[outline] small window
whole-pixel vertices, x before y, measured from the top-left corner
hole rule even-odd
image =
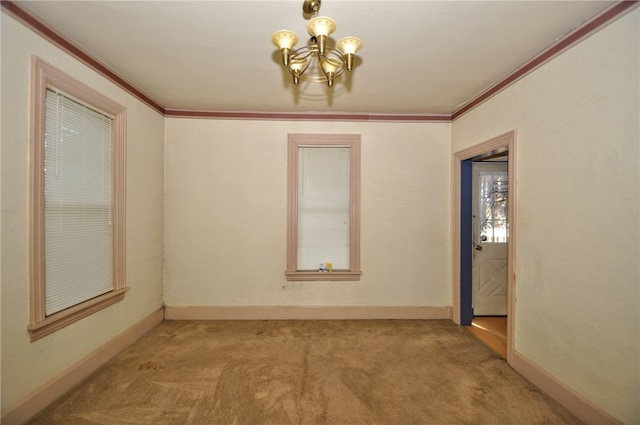
[[[122,299],[125,291],[124,266],[124,108],[44,62],[34,58],[33,71],[33,105],[31,213],[31,300],[29,329],[32,342]]]
[[[360,135],[312,135],[290,134],[288,145],[288,225],[287,280],[321,280],[326,281],[359,280],[361,274],[360,265]]]
[[[478,198],[479,206],[479,241],[486,243],[504,243],[508,242],[509,229],[508,226],[508,171],[480,171],[478,174],[479,194]]]

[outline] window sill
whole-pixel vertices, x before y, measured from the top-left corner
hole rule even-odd
[[[362,271],[337,271],[329,272],[307,271],[286,271],[285,274],[287,281],[359,281],[362,274]]]
[[[30,341],[33,342],[82,319],[92,314],[118,302],[124,299],[127,288],[116,290],[110,292],[52,315],[40,322],[29,325],[27,329],[30,335]]]

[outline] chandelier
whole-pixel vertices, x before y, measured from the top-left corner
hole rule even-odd
[[[272,42],[281,50],[283,66],[292,74],[294,84],[298,85],[301,80],[316,82],[326,82],[329,87],[333,87],[334,80],[342,75],[345,70],[352,71],[355,54],[363,45],[362,41],[356,37],[345,37],[339,40],[334,47],[328,45],[329,36],[336,30],[336,23],[332,18],[325,16],[318,16],[321,0],[304,0],[303,11],[306,16],[313,15],[307,25],[307,31],[311,37],[307,45],[293,50],[299,38],[292,30],[282,30],[275,32],[272,36]]]

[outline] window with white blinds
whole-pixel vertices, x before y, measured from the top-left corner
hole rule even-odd
[[[287,270],[285,274],[288,280],[359,280],[360,276],[360,135],[327,135],[290,134],[288,150],[288,225]]]
[[[44,171],[45,264],[46,312],[47,316],[113,290],[112,207],[112,117],[88,107],[60,93],[47,89],[45,106]]]
[[[36,57],[32,57],[32,69],[30,153],[30,272],[29,309],[30,321],[28,328],[31,341],[35,341],[124,299],[126,288],[125,221],[125,182],[126,108],[58,69]]]
[[[349,270],[350,220],[350,148],[339,146],[328,147],[320,146],[300,146],[298,152],[298,270],[318,270],[321,264],[331,263],[334,270]]]

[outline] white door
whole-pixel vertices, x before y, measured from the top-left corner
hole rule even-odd
[[[472,299],[474,316],[503,316],[507,314],[507,276],[508,216],[508,167],[506,163],[488,162],[478,162],[473,164],[473,233]]]

